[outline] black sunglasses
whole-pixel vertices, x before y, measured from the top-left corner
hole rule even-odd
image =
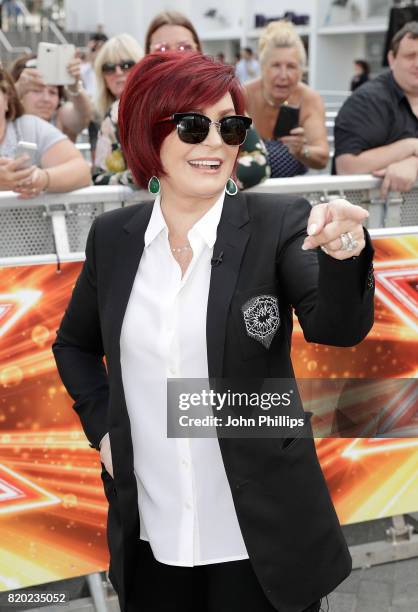
[[[128,71],[134,66],[136,62],[132,60],[123,60],[118,63],[114,63],[108,62],[104,63],[102,67],[102,72],[105,74],[112,74],[116,72],[117,66],[124,72]]]
[[[248,117],[239,115],[233,115],[224,117],[218,121],[211,121],[211,119],[201,114],[193,112],[187,113],[175,113],[169,117],[161,119],[157,122],[171,121],[176,123],[177,131],[180,140],[189,144],[197,144],[203,142],[208,135],[209,131],[211,125],[215,125],[220,135],[225,143],[232,146],[238,146],[244,143],[247,132],[252,123],[252,119]]]

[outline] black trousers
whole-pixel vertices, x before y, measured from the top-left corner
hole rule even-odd
[[[128,612],[277,612],[265,595],[259,583],[249,560],[244,560],[189,567],[172,566],[158,562],[154,557],[148,542],[139,539],[139,560],[137,570],[137,576],[128,600]],[[314,603],[303,612],[316,612],[320,611],[321,601]]]

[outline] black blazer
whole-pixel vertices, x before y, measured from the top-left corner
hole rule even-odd
[[[223,252],[222,263],[212,267],[207,313],[207,350],[209,377],[294,377],[290,356],[293,306],[308,341],[340,346],[352,346],[364,338],[373,323],[372,247],[366,231],[367,246],[359,257],[340,262],[318,250],[301,251],[311,206],[304,199],[240,193],[234,197],[226,196],[214,250],[215,256]],[[120,333],[125,311],[144,246],[144,236],[153,205],[146,203],[106,213],[95,220],[87,241],[86,260],[57,335],[53,350],[62,380],[75,402],[74,406],[91,445],[96,448],[106,432],[110,433],[115,480],[103,469],[102,478],[109,505],[108,522],[108,540],[111,558],[109,575],[119,596],[122,612],[127,610],[127,597],[132,587],[139,530],[137,489],[133,466],[133,449],[121,375],[120,354]],[[316,454],[313,439],[300,438],[285,450],[280,440],[219,438],[219,443],[239,522],[251,562],[268,599],[281,612],[299,612],[335,588],[351,572],[351,559]],[[281,321],[269,348],[247,334],[241,307],[252,297],[265,294],[277,296]]]

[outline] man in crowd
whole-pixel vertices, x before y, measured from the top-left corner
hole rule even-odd
[[[385,198],[389,191],[407,192],[411,189],[418,177],[418,22],[409,22],[393,36],[388,58],[390,69],[356,90],[346,101],[338,114],[335,125],[335,165],[337,174],[371,173],[383,179],[381,193]]]
[[[241,59],[236,65],[236,74],[242,83],[247,81],[252,80],[260,76],[260,65],[258,61],[254,56],[253,50],[249,47],[247,47],[242,50],[241,55]]]

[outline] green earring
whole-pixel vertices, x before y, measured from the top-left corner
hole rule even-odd
[[[160,194],[160,182],[157,176],[152,176],[149,181],[148,184],[148,189],[149,193],[156,195]]]
[[[227,194],[231,196],[235,196],[238,192],[238,187],[234,180],[231,178],[229,178],[226,185],[225,190]]]

